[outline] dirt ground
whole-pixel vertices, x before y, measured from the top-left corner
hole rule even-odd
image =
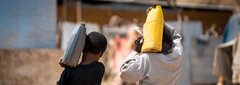
[[[0,49],[0,85],[55,85],[60,76],[63,69],[59,66],[58,62],[63,53],[63,51],[58,49]],[[102,81],[102,85],[111,85],[109,80]],[[215,84],[192,84],[195,85],[217,85]]]
[[[61,56],[63,52],[62,50],[50,49],[0,49],[0,85],[55,85],[57,80],[58,80],[60,75],[62,71],[62,68],[58,65],[58,61]]]

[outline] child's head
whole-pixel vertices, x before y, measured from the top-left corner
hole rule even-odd
[[[86,38],[84,50],[84,52],[88,53],[92,53],[98,55],[96,54],[101,54],[101,56],[106,49],[107,45],[107,40],[104,35],[101,34],[97,32],[92,32],[88,34]]]

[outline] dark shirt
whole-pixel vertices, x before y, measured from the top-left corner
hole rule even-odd
[[[61,77],[58,83],[60,84],[58,85],[101,85],[102,78],[104,74],[105,70],[104,65],[100,62],[96,62],[91,64],[85,65],[78,65],[77,67],[73,68],[64,68],[66,69],[62,72]]]

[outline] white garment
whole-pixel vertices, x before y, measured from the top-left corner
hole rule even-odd
[[[121,77],[123,81],[130,82],[139,82],[140,85],[179,85],[180,74],[182,61],[182,52],[183,48],[181,42],[181,37],[178,33],[174,32],[173,39],[173,47],[172,52],[166,55],[165,55],[161,53],[146,53],[140,54],[135,51],[132,51],[128,56],[128,60],[125,62],[124,63],[121,68],[121,73],[120,77]]]
[[[233,73],[232,78],[232,82],[235,83],[240,83],[240,34],[238,34],[237,38],[236,36],[236,41],[234,45],[233,46],[233,56],[232,71]]]

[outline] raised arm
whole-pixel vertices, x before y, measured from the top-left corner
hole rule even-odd
[[[147,77],[145,76],[148,74],[149,66],[150,68],[149,64],[150,65],[148,61],[149,61],[148,55],[144,54],[140,55],[135,51],[132,51],[128,56],[128,58],[126,62],[125,61],[120,70],[121,72],[120,77],[121,77],[123,81],[130,82],[136,82],[140,80],[142,80]]]
[[[173,51],[169,54],[172,55],[173,54],[177,56],[182,56],[183,48],[181,41],[182,38],[180,34],[178,33],[177,32],[174,28],[169,25],[169,24],[166,23],[164,24],[165,28],[169,29],[172,34],[172,47],[171,51]]]

